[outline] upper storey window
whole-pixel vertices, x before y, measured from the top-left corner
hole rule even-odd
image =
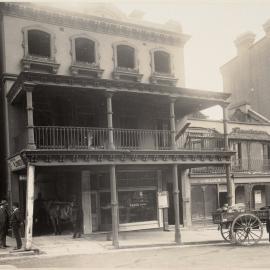
[[[125,45],[118,45],[117,48],[117,65],[118,67],[134,69],[135,67],[135,50],[133,47]]]
[[[155,72],[170,74],[171,73],[170,60],[170,54],[166,52],[162,51],[158,51],[154,52],[154,64]]]
[[[142,77],[142,74],[139,74],[138,63],[137,54],[137,50],[138,49],[126,42],[120,42],[122,43],[117,43],[113,44],[114,56],[114,66],[113,77],[116,79],[127,80],[140,81]]]
[[[95,42],[89,39],[83,38],[76,38],[75,41],[75,47],[76,61],[78,62],[91,63],[95,63]]]
[[[28,33],[28,51],[29,55],[45,57],[49,57],[48,58],[51,56],[51,52],[50,45],[51,47],[50,37],[51,39],[50,34],[47,33],[43,31],[37,30],[29,30]]]
[[[150,51],[151,56],[151,60],[152,74],[150,78],[151,82],[156,84],[175,85],[177,81],[173,73],[172,57],[170,53],[164,49],[154,49]]]
[[[50,30],[46,29],[42,26],[29,26],[31,27],[26,27],[22,29],[23,35],[23,43],[22,43],[24,50],[24,56],[22,60],[22,66],[25,71],[32,70],[43,72],[57,73],[59,66],[55,61],[55,55],[56,51],[55,44],[55,36]]]
[[[99,66],[99,55],[98,51],[99,47],[99,42],[85,34],[76,35],[71,37],[71,47],[72,63],[70,67],[70,72],[71,70],[72,75],[80,76],[101,77],[104,70],[101,70]]]

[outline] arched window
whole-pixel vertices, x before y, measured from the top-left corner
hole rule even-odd
[[[51,56],[51,37],[49,33],[39,30],[33,29],[32,30],[28,30],[28,54],[30,55],[44,57],[50,58]]]
[[[119,67],[135,69],[135,50],[133,47],[126,45],[118,45],[117,48],[117,66]]]
[[[171,72],[170,54],[164,51],[155,51],[154,54],[154,66],[155,72],[162,73],[170,74]]]
[[[48,72],[53,73],[57,73],[60,65],[56,62],[55,57],[56,52],[55,43],[55,34],[51,30],[46,28],[41,25],[30,25],[22,28],[23,38],[22,46],[24,51],[24,55],[21,62],[23,70],[27,71],[32,70],[36,70]]]
[[[85,38],[76,38],[75,41],[75,53],[76,61],[79,62],[90,63],[94,63],[96,62],[95,51],[95,42],[89,39]]]

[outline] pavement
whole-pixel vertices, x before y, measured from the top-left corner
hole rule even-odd
[[[207,226],[209,227],[181,228],[181,236],[182,244],[179,246],[174,241],[174,228],[170,227],[168,231],[164,231],[161,229],[145,230],[125,232],[119,232],[119,249],[115,249],[113,246],[108,233],[99,233],[88,235],[84,235],[80,238],[72,239],[70,234],[56,236],[52,235],[33,237],[32,247],[32,251],[24,251],[23,249],[19,251],[13,251],[13,247],[15,246],[15,239],[7,237],[7,243],[10,247],[0,251],[0,266],[2,261],[17,259],[23,256],[31,256],[52,257],[83,254],[100,254],[110,252],[116,252],[133,249],[140,249],[173,247],[187,247],[197,245],[220,245],[225,243],[221,235],[216,226]],[[269,238],[265,230],[262,241],[266,242]]]

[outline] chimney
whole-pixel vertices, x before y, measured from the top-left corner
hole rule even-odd
[[[263,28],[265,32],[266,36],[270,37],[270,19],[268,20],[263,24]]]
[[[238,55],[248,50],[251,45],[253,45],[253,44],[255,40],[255,34],[249,31],[242,34],[236,38],[235,42],[234,42],[237,49],[237,55]]]

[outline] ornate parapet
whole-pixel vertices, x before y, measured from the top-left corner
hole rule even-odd
[[[111,19],[88,15],[65,11],[65,12],[50,8],[45,9],[42,7],[34,6],[28,3],[15,3],[8,2],[4,3],[0,3],[0,9],[6,15],[23,18],[43,23],[56,25],[65,27],[69,27],[88,31],[120,36],[134,39],[147,41],[177,46],[183,46],[189,38],[187,34],[149,27],[127,22],[113,20]]]

